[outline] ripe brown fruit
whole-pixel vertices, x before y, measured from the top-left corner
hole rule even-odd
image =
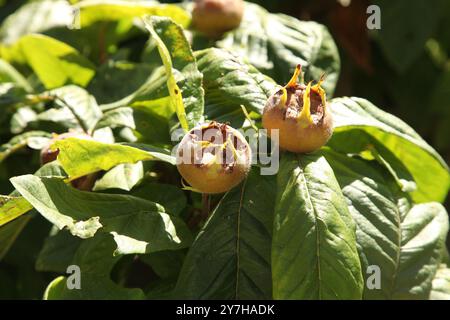
[[[192,13],[192,24],[195,29],[205,35],[211,38],[215,38],[219,37],[226,32],[236,28],[240,25],[244,11],[244,2],[241,0],[195,0],[194,7]]]
[[[197,191],[208,194],[221,193],[226,192],[238,184],[245,178],[249,171],[251,166],[251,148],[241,133],[226,124],[221,124],[216,122],[212,122],[197,127],[193,129],[184,136],[177,149],[177,168],[183,178],[187,182]]]
[[[317,150],[327,143],[333,132],[333,123],[331,114],[327,103],[325,91],[321,87],[322,79],[315,85],[310,84],[306,85],[297,83],[297,79],[301,72],[301,66],[298,65],[292,78],[287,85],[278,91],[269,98],[264,109],[262,120],[263,127],[268,130],[270,136],[270,129],[279,129],[279,144],[281,149],[287,150],[296,153],[309,153]]]

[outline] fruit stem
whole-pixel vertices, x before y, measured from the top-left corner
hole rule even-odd
[[[311,82],[309,82],[303,94],[303,107],[299,116],[298,116],[297,120],[301,126],[305,128],[309,126],[312,122],[311,114],[310,110],[311,104],[310,94],[311,90]]]
[[[292,77],[288,83],[285,87],[286,88],[291,88],[296,86],[297,85],[297,81],[299,76],[300,75],[302,70],[302,67],[299,63],[296,67],[296,68]]]

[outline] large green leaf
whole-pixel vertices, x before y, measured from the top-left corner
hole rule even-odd
[[[360,263],[356,246],[355,224],[348,210],[347,205],[331,168],[324,157],[319,155],[302,156],[284,153],[281,160],[277,183],[278,187],[272,247],[273,295],[275,299],[362,299],[363,283]]]
[[[413,200],[417,202],[442,201],[446,198],[450,185],[450,175],[449,170],[445,162],[433,148],[429,145],[410,127],[399,119],[379,109],[365,99],[357,98],[338,98],[331,101],[331,108],[334,118],[335,132],[329,144],[335,150],[345,153],[359,153],[368,149],[376,143],[375,147],[379,153],[387,159],[391,158],[394,162],[389,163],[396,170],[404,170],[398,166],[404,167],[411,175],[417,185],[417,190],[412,193]]]
[[[215,120],[222,122],[229,122],[236,127],[240,127],[245,119],[240,105],[245,106],[248,111],[252,111],[258,114],[262,114],[267,98],[276,90],[277,86],[271,79],[261,73],[254,67],[246,63],[239,57],[226,50],[211,48],[195,52],[198,63],[199,70],[203,73],[203,85],[205,89],[205,112],[208,119]]]
[[[73,258],[70,264],[80,267],[80,289],[68,289],[67,284],[68,278],[62,276],[57,278],[50,283],[47,288],[44,295],[44,299],[49,300],[61,300],[78,299],[93,300],[144,299],[145,297],[141,289],[130,289],[124,288],[115,283],[111,279],[110,274],[113,267],[118,260],[118,257],[113,256],[114,242],[110,236],[106,235],[100,235],[93,238],[82,241]]]
[[[247,3],[243,20],[239,28],[227,33],[216,45],[234,51],[240,56],[246,57],[250,63],[273,78],[280,84],[284,84],[288,82],[297,64],[301,64],[304,68],[306,80],[318,80],[322,74],[327,74],[327,80],[323,85],[329,95],[333,94],[340,71],[340,62],[338,50],[331,36],[326,27],[315,22],[300,21],[293,17],[282,14],[271,14],[258,5]]]
[[[36,34],[22,36],[12,47],[0,47],[0,56],[7,61],[15,63],[25,63],[29,65],[39,78],[46,88],[50,89],[59,87],[67,83],[73,83],[82,86],[86,86],[95,74],[95,68],[92,63],[75,49],[65,43],[47,36]]]
[[[74,235],[84,238],[93,237],[99,229],[112,234],[117,244],[116,254],[144,253],[181,248],[188,246],[191,240],[191,235],[183,221],[164,212],[164,208],[158,204],[139,198],[126,195],[117,195],[83,192],[68,186],[60,179],[50,178],[41,178],[31,175],[27,175],[12,178],[11,182],[21,195],[25,198],[48,220],[60,229],[66,228]]]
[[[167,79],[167,85],[172,102],[182,128],[186,130],[195,126],[203,119],[204,97],[204,92],[202,86],[202,75],[198,70],[195,58],[182,28],[177,24],[168,18],[158,17],[151,17],[145,20],[145,24],[157,46],[159,52],[164,66]]]
[[[145,160],[162,160],[173,164],[175,161],[168,151],[152,148],[147,150],[120,144],[111,144],[88,140],[84,140],[75,138],[67,138],[67,139],[56,141],[52,147],[59,149],[58,160],[69,176],[73,179],[95,172],[102,170],[108,170],[119,164],[128,163],[134,163]]]
[[[22,36],[28,34],[42,32],[52,28],[69,26],[73,20],[73,15],[72,8],[67,0],[42,0],[40,1],[32,1],[27,3],[22,6],[15,12],[7,17],[3,22],[0,28],[0,39],[2,43],[12,44]]]
[[[217,207],[208,221],[195,240],[186,257],[176,288],[176,296],[180,298],[201,299],[272,299],[270,255],[273,211],[275,196],[273,190],[274,176],[260,176],[255,168],[250,174],[246,181],[226,194]]]
[[[353,216],[357,224],[357,238],[363,270],[366,277],[370,277],[372,273],[366,271],[369,266],[376,266],[380,268],[381,276],[380,289],[366,288],[364,295],[364,299],[426,299],[430,293],[432,281],[441,259],[441,253],[448,230],[448,216],[443,206],[437,203],[412,204],[406,193],[402,192],[395,181],[386,170],[375,161],[370,162],[329,151],[326,156],[333,168]]]
[[[165,16],[170,18],[184,27],[188,26],[190,22],[190,15],[180,7],[175,5],[169,5],[159,4],[155,1],[137,1],[133,0],[129,1],[113,0],[85,0],[76,5],[75,8],[79,10],[78,22],[82,28],[99,21],[118,20],[135,18],[147,15],[156,16]]]

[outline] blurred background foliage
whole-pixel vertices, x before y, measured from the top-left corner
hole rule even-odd
[[[378,106],[406,121],[443,156],[450,165],[450,1],[446,0],[371,0],[253,0],[273,13],[284,13],[305,20],[317,21],[327,26],[338,46],[341,58],[341,71],[335,96],[356,96],[366,98]],[[35,271],[34,264],[45,236],[49,231],[49,225],[38,215],[26,227],[5,258],[0,269],[0,298],[41,298],[43,288],[56,274]],[[0,194],[7,194],[13,190],[8,180],[12,176],[35,171],[39,166],[38,153],[25,150],[3,161],[0,166]],[[81,38],[90,43],[97,43],[97,38],[92,42],[88,33],[79,38],[75,31],[68,37],[63,28],[53,28],[48,34],[73,46],[89,57],[97,66],[105,62],[105,52],[101,52],[101,46],[88,48]],[[127,48],[129,57],[133,57],[133,52],[141,52],[147,37],[137,32],[135,37],[127,35],[122,46]],[[19,0],[0,0],[0,23],[26,3],[33,1]],[[371,3],[381,7],[381,30],[368,30],[366,23],[368,17],[367,8]],[[0,141],[8,141],[11,136],[0,127]],[[123,52],[117,49],[115,53],[118,60]],[[106,43],[117,43],[117,39],[106,39]],[[93,26],[97,32],[101,32],[101,26]],[[131,81],[129,75],[125,74],[123,80]],[[450,203],[447,199],[447,210],[450,210]],[[116,36],[120,36],[120,25]],[[87,30],[94,36],[93,30]],[[164,2],[180,2],[176,1],[159,1]],[[95,80],[91,85],[96,86]],[[111,89],[106,87],[105,92]]]

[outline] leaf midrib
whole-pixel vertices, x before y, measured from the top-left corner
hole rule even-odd
[[[247,178],[243,181],[243,185],[241,189],[240,198],[237,217],[237,224],[236,245],[236,274],[235,295],[235,300],[239,299],[238,298],[239,281],[240,267],[240,218],[243,205],[243,199],[245,191],[247,180]]]
[[[318,299],[322,301],[322,291],[321,280],[322,282],[320,263],[320,244],[321,246],[319,232],[320,232],[318,223],[319,217],[314,205],[312,201],[312,198],[310,194],[308,185],[307,180],[305,174],[304,167],[301,161],[301,156],[297,155],[298,162],[300,171],[297,177],[301,177],[304,180],[306,193],[307,193],[307,197],[306,201],[308,201],[313,211],[315,219],[316,241],[316,255],[317,259],[318,281],[318,292],[319,296]]]

